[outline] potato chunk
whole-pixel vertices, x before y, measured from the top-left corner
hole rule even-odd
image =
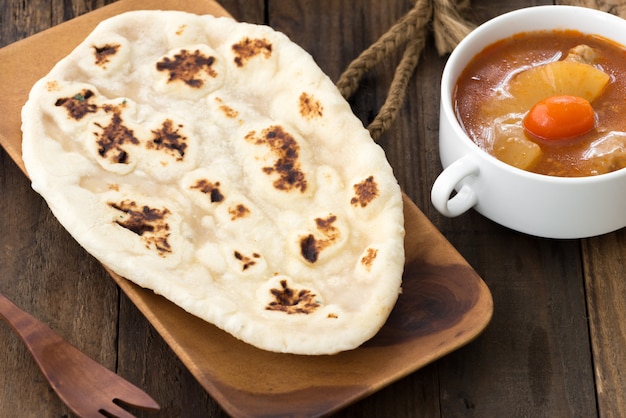
[[[589,64],[573,60],[557,61],[531,68],[516,75],[511,81],[509,88],[510,94],[515,97],[523,108],[529,108],[539,101],[555,95],[570,95],[582,97],[591,102],[601,95],[610,80],[609,75]]]
[[[537,163],[543,154],[540,146],[526,137],[522,128],[518,124],[512,125],[505,124],[500,126],[494,130],[493,153],[495,157],[504,162],[515,167],[525,170],[531,170]]]

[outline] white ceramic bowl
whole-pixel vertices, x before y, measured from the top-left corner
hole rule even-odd
[[[441,161],[444,169],[433,185],[431,196],[433,205],[445,216],[457,216],[472,208],[493,221],[517,231],[541,237],[556,238],[580,238],[604,234],[626,226],[626,169],[591,177],[565,178],[537,174],[518,169],[500,161],[479,148],[467,135],[456,118],[452,101],[453,90],[459,76],[471,59],[488,45],[521,32],[558,29],[573,29],[585,33],[599,35],[626,46],[626,20],[604,12],[586,8],[570,6],[537,6],[510,12],[488,21],[471,32],[457,47],[450,56],[443,71],[441,90],[439,147]]]

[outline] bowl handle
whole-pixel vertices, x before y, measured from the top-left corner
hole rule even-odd
[[[431,192],[431,200],[436,209],[445,216],[450,217],[454,217],[462,214],[474,206],[478,201],[478,196],[472,188],[470,182],[460,185],[463,180],[478,176],[480,171],[478,166],[470,154],[468,154],[454,162],[449,166],[443,170],[434,183]],[[450,197],[457,188],[457,193],[452,197]]]

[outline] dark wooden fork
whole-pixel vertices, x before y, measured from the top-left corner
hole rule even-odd
[[[132,414],[119,405],[124,405],[146,410],[157,411],[161,408],[150,396],[124,379],[85,355],[45,325],[13,304],[10,300],[0,293],[0,314],[25,343],[45,376],[62,401],[76,414],[81,417],[108,417],[133,418]]]

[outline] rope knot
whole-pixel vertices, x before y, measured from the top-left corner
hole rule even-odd
[[[391,126],[404,100],[408,83],[419,61],[420,56],[425,46],[429,24],[431,20],[435,37],[435,42],[438,52],[442,55],[452,50],[460,40],[472,30],[473,26],[465,22],[458,12],[459,8],[465,8],[470,0],[461,0],[459,4],[453,0],[416,0],[413,7],[373,44],[359,55],[347,68],[341,75],[337,83],[340,92],[347,100],[358,89],[359,83],[364,74],[371,70],[393,52],[404,46],[402,57],[395,71],[386,100],[380,109],[377,115],[367,128],[374,140],[378,140],[381,135]]]

